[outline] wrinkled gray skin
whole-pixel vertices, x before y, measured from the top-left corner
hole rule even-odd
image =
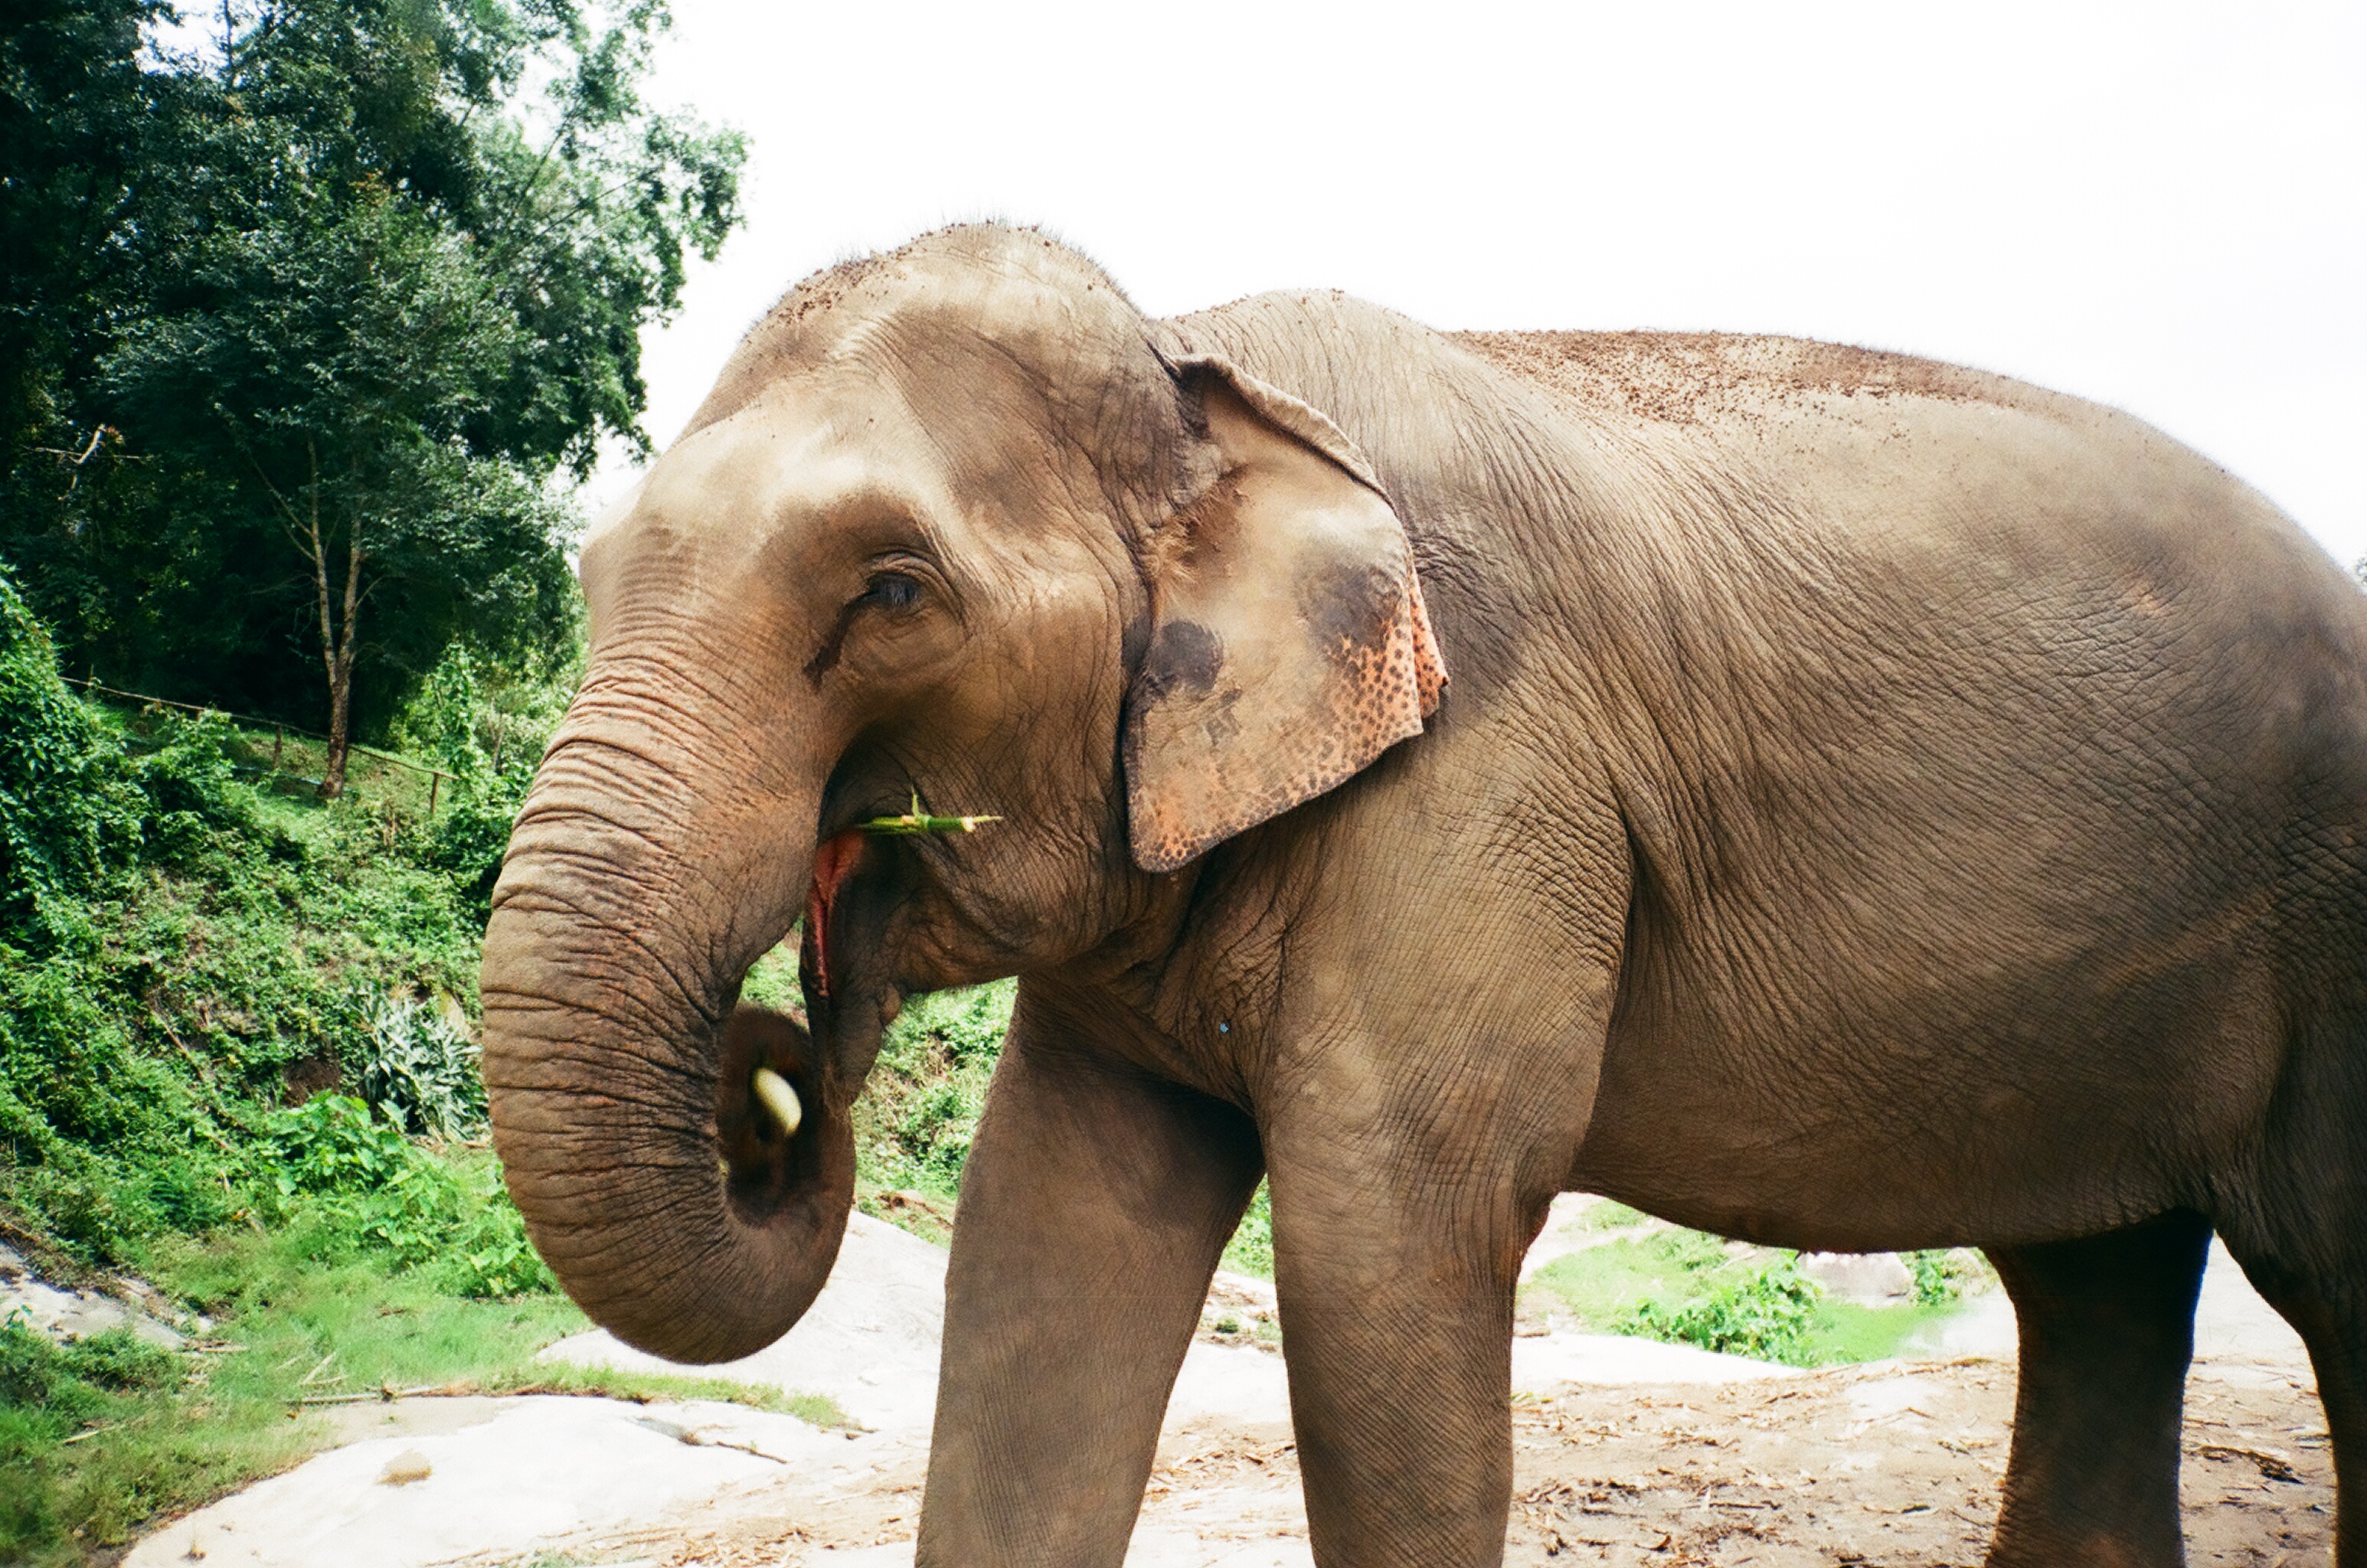
[[[545,1257],[586,1310],[635,1343],[688,1360],[742,1355],[789,1326],[828,1272],[852,1185],[846,1116],[899,993],[1019,974],[1020,1004],[968,1170],[950,1273],[945,1368],[919,1552],[924,1564],[1117,1564],[1139,1503],[1166,1395],[1219,1249],[1263,1170],[1271,1177],[1281,1310],[1316,1559],[1330,1565],[1495,1563],[1509,1509],[1508,1342],[1517,1266],[1554,1193],[1575,1187],[1758,1243],[1842,1250],[1980,1245],[1997,1259],[2022,1323],[2022,1395],[1993,1564],[2176,1562],[2177,1416],[2197,1280],[2213,1227],[2310,1343],[2334,1436],[2344,1568],[2367,1566],[2366,698],[2359,591],[2259,495],[2113,411],[1937,365],[1783,340],[1536,334],[1455,338],[1336,295],[1268,295],[1173,321],[1145,321],[1091,264],[1030,232],[960,228],[807,282],[749,335],[690,429],[583,551],[593,649],[586,681],[515,830],[484,953],[485,1069],[512,1190]],[[1379,647],[1403,554],[1379,492],[1403,528],[1451,682],[1428,722],[1336,674]],[[733,1005],[744,972],[820,891],[802,1025]],[[890,840],[841,835],[917,793],[933,810],[1002,814],[975,836]],[[807,1125],[785,1141],[747,1098],[760,1060],[804,1090]]]

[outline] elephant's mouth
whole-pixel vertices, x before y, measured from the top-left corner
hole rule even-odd
[[[843,1115],[859,1093],[878,1051],[881,1031],[895,1014],[900,998],[891,931],[908,908],[918,866],[912,857],[858,827],[842,826],[823,838],[814,852],[802,922],[799,969],[821,1098]],[[797,1086],[800,1098],[811,1100],[803,1085]]]
[[[805,917],[801,973],[810,976],[810,984],[818,998],[827,1003],[831,997],[831,968],[834,919],[841,894],[861,858],[866,841],[860,829],[848,829],[827,839],[816,849]]]
[[[851,1111],[900,996],[888,976],[888,925],[909,894],[910,857],[855,824],[893,813],[872,811],[840,821],[817,845],[805,906],[799,966],[805,998],[804,1017],[743,1005],[736,1010],[724,1032],[717,1086],[717,1128],[725,1183],[735,1209],[751,1224],[788,1213],[820,1194],[852,1189]]]

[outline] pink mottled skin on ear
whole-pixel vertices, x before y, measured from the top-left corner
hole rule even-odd
[[[1410,574],[1407,581],[1410,606],[1414,674],[1421,716],[1425,719],[1434,714],[1449,679],[1442,654],[1430,624],[1419,578]]]

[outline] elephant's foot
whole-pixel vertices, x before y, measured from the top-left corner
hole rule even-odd
[[[2184,1562],[2177,1498],[2182,1392],[2191,1350],[2192,1315],[2212,1232],[2202,1216],[2181,1211],[2106,1235],[1991,1253],[2018,1314],[2020,1378],[2010,1462],[1989,1568],[2173,1568]]]

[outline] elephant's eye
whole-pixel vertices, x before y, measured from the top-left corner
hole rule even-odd
[[[917,580],[904,573],[889,571],[874,574],[858,603],[891,611],[908,610],[918,603],[923,591]]]

